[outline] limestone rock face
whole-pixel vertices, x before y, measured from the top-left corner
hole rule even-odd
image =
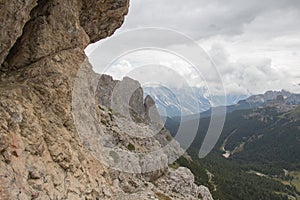
[[[11,50],[11,54],[8,55],[4,66],[4,70],[12,70],[21,68],[48,56],[55,54],[60,51],[73,49],[78,47],[82,49],[89,43],[88,38],[84,30],[80,25],[79,17],[78,16],[80,12],[77,1],[73,0],[67,1],[54,0],[50,1],[39,1],[38,5],[30,13],[31,18],[26,24],[23,29],[23,33],[20,39],[16,42]]]
[[[201,198],[204,200],[213,200],[213,199],[208,189],[204,186],[197,186],[194,182],[194,177],[190,170],[186,168],[182,167],[177,168],[179,169],[174,170],[170,170],[170,172],[165,176],[158,180],[157,183],[163,192],[168,195],[175,199],[192,199],[190,200],[196,199],[194,200]]]
[[[156,108],[154,101],[150,96],[147,96],[144,101],[143,90],[139,82],[128,77],[124,77],[121,81],[117,80],[113,80],[109,75],[97,75],[98,80],[97,89],[97,99],[99,104],[112,109],[116,112],[129,117],[130,116],[137,122],[146,121],[146,122],[150,120],[150,109],[153,108],[152,113]],[[158,122],[160,118],[158,112],[156,112],[156,119]]]
[[[98,38],[98,33],[106,31],[106,36],[111,35],[123,21],[128,9],[128,1],[113,2],[103,1],[101,5],[105,10],[99,10],[89,21],[100,22],[105,25],[105,29],[91,30],[96,27],[85,28],[85,21],[79,21],[82,15],[88,16],[89,11],[82,8],[84,3],[78,0],[62,1],[54,0],[24,1],[14,0],[12,1],[1,1],[1,17],[0,95],[0,199],[112,199],[114,188],[107,167],[94,158],[81,142],[76,131],[71,110],[73,84],[79,68],[87,60],[83,50],[89,43],[92,34],[96,34],[93,39]],[[89,1],[91,7],[97,2]],[[112,26],[110,20],[118,24]],[[107,15],[104,22],[102,15]],[[114,10],[118,8],[117,12],[109,12]]]
[[[29,0],[25,1],[21,0],[14,0],[12,1],[1,1],[0,4],[0,25],[1,23],[0,33],[1,37],[0,38],[0,63],[4,63],[3,62],[5,58],[8,54],[11,48],[19,37],[22,35],[23,28],[26,22],[29,20],[30,16],[30,11],[36,6],[37,2],[37,0]]]
[[[97,95],[99,104],[103,105],[114,110],[123,114],[128,114],[130,110],[140,115],[140,116],[144,116],[145,114],[144,99],[143,94],[143,90],[139,82],[128,77],[124,77],[121,81],[117,80],[113,80],[111,76],[103,74],[104,75],[99,75],[99,81],[97,89]]]
[[[171,134],[162,126],[158,127],[153,124],[160,124],[160,121],[152,121],[148,118],[143,116],[149,116],[153,110],[158,114],[154,100],[148,95],[143,101],[143,90],[138,82],[129,78],[125,78],[121,81],[114,80],[108,75],[96,75],[99,80],[97,87],[97,98],[99,105],[99,116],[102,133],[101,138],[105,141],[105,145],[113,149],[115,147],[135,153],[148,153],[145,159],[141,159],[141,156],[129,156],[125,163],[120,160],[128,155],[114,155],[114,161],[122,163],[116,167],[122,167],[127,166],[125,170],[130,169],[135,174],[122,173],[111,170],[110,173],[113,174],[113,182],[126,193],[131,193],[122,197],[122,199],[152,199],[161,198],[163,194],[166,198],[175,199],[200,199],[211,200],[213,199],[208,189],[204,186],[197,186],[194,182],[194,177],[189,169],[183,167],[173,170],[167,166],[177,159],[179,155],[184,153],[179,144],[173,140]],[[118,102],[121,107],[129,107],[136,110],[142,105],[145,106],[137,113],[137,117],[142,120],[138,123],[130,116],[126,116],[122,113],[117,112],[112,108],[106,106],[111,106],[115,94],[118,98]],[[163,149],[160,153],[155,154],[149,153],[161,150]],[[136,88],[140,89],[140,92],[136,93]],[[123,88],[118,91],[118,87]]]
[[[147,95],[145,98],[144,102],[145,112],[145,119],[148,121],[152,121],[150,122],[155,123],[162,124],[163,123],[161,119],[160,115],[157,108],[155,104],[155,102],[151,96]]]
[[[116,29],[120,27],[128,10],[128,0],[111,1],[103,1],[71,0],[67,1],[57,0],[46,1],[48,0],[30,1],[24,1],[14,0],[13,2],[1,3],[2,7],[0,17],[5,22],[2,29],[3,35],[1,33],[1,45],[4,44],[1,48],[1,57],[3,61],[8,52],[11,51],[0,70],[5,71],[17,69],[38,61],[40,59],[55,54],[60,51],[73,49],[77,47],[83,49],[88,45],[90,41],[94,42],[105,37],[112,35]]]
[[[95,42],[99,40],[107,37],[113,34],[114,30],[115,30],[121,26],[123,22],[123,16],[127,14],[128,8],[128,4],[129,6],[128,0],[107,0],[103,1],[95,0],[82,0],[81,2],[80,23],[88,35],[91,42]]]
[[[128,77],[124,77],[121,81],[117,80],[113,80],[111,76],[103,74],[104,75],[96,75],[97,83],[97,100],[99,104],[112,109],[117,112],[125,116],[129,116],[137,122],[142,122],[156,124],[161,124],[163,123],[160,116],[154,101],[151,96],[147,95],[144,100],[144,93],[142,88],[139,82]]]
[[[113,80],[113,79],[111,76],[103,74],[96,77],[97,90],[97,100],[100,105],[103,105],[107,107],[107,108],[111,108],[111,96],[112,98],[114,88],[117,82],[118,81]]]
[[[76,199],[149,199],[158,198],[158,191],[166,192],[175,199],[182,199],[182,196],[177,196],[150,182],[158,181],[171,171],[167,166],[170,156],[175,156],[168,152],[153,157],[157,162],[149,166],[142,163],[135,164],[135,159],[128,165],[136,168],[138,174],[130,174],[112,169],[96,158],[78,134],[73,114],[72,97],[74,90],[74,83],[78,75],[78,70],[83,68],[86,72],[87,85],[92,84],[95,76],[84,52],[84,48],[90,43],[111,35],[121,25],[128,10],[129,0],[109,0],[105,1],[89,0],[29,0],[25,1],[13,0],[0,2],[1,33],[0,38],[0,167],[0,199]],[[104,106],[102,110],[98,107],[89,109],[98,109],[99,120],[102,136],[101,141],[106,142],[106,146],[115,145],[129,151],[138,151],[145,152],[159,149],[162,145],[169,142],[164,128],[158,139],[154,137],[143,140],[127,135],[136,134],[138,129],[141,134],[149,134],[153,130],[149,124],[137,123],[130,121],[124,116],[118,116],[110,109]],[[142,90],[138,87],[136,93],[129,98],[131,109],[143,117],[154,106],[152,101],[148,97],[144,102]],[[109,77],[102,76],[106,79],[101,83],[108,87],[99,93],[102,104],[107,105],[112,92],[111,88],[116,87],[116,82]],[[142,172],[148,172],[148,167],[153,168],[157,163],[162,165],[161,169],[149,174]],[[137,82],[125,79],[126,83],[132,82],[132,86],[139,86]],[[175,143],[171,151],[180,150],[180,146]],[[87,90],[88,95],[95,97],[93,91]],[[187,186],[183,184],[183,190],[188,191]]]

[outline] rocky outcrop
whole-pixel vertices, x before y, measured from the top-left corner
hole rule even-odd
[[[135,153],[148,153],[147,159],[141,159],[141,155],[137,156],[131,156],[124,162],[120,160],[128,155],[114,154],[114,162],[122,164],[116,167],[128,166],[135,174],[130,174],[122,173],[112,170],[110,174],[114,174],[113,182],[120,188],[130,194],[123,196],[122,199],[159,199],[163,198],[170,199],[202,199],[209,200],[213,199],[208,189],[204,186],[197,186],[194,182],[194,177],[189,169],[182,167],[175,170],[168,167],[179,156],[183,154],[183,150],[180,147],[179,143],[173,140],[171,134],[161,125],[159,130],[153,123],[158,125],[161,121],[148,117],[152,114],[151,110],[156,111],[155,115],[159,116],[154,101],[150,96],[146,96],[143,101],[143,90],[138,82],[127,77],[121,81],[113,80],[109,75],[96,75],[99,79],[99,83],[97,83],[97,98],[99,105],[99,122],[103,131],[101,137],[105,142],[104,146],[108,146],[112,149],[116,147],[124,150],[128,150]],[[107,106],[112,106],[115,95],[121,108],[128,107],[135,111],[135,117],[140,119],[139,123],[130,116],[125,116],[123,111],[119,112]],[[158,151],[169,145],[169,147],[157,154],[152,154],[148,152]],[[124,168],[121,171],[129,170]],[[142,190],[144,192],[137,192]]]
[[[113,94],[114,88],[117,82],[118,81],[113,80],[113,79],[111,76],[103,74],[96,77],[95,83],[97,86],[97,94],[96,99],[97,97],[97,102],[101,105],[108,107],[106,108],[111,108],[111,98]]]
[[[157,108],[155,104],[155,102],[151,96],[147,95],[145,98],[144,102],[145,112],[145,118],[148,122],[149,121],[156,123],[162,123],[162,121],[160,117],[160,115]]]
[[[184,167],[180,167],[177,169],[173,169],[168,167],[169,162],[172,158],[170,152],[166,151],[156,155],[155,157],[149,157],[148,162],[144,162],[133,156],[126,162],[130,169],[136,172],[134,174],[126,173],[111,169],[109,173],[113,180],[114,186],[120,190],[113,197],[131,200],[132,199],[186,199],[195,200],[200,199],[209,200],[213,199],[208,189],[204,186],[197,186],[194,182],[194,177],[190,170]],[[129,119],[116,113],[102,105],[99,105],[99,118],[103,135],[100,136],[105,142],[105,146],[108,146],[112,148],[116,146],[122,149],[137,153],[145,153],[158,150],[169,143],[170,143],[169,133],[166,129],[156,132],[148,124],[147,126],[133,122]],[[175,142],[171,150],[177,152],[181,150],[179,144]],[[121,156],[114,154],[114,162],[121,162]],[[123,168],[126,165],[122,164]]]
[[[128,77],[124,77],[121,81],[117,80],[113,80],[111,76],[103,74],[104,75],[96,75],[98,80],[97,87],[97,100],[99,104],[112,109],[117,112],[125,116],[131,117],[136,123],[143,122],[148,123],[152,122],[161,123],[161,120],[153,99],[149,96],[148,94],[144,100],[144,93],[142,88],[139,82]]]
[[[95,157],[78,135],[74,121],[72,102],[72,94],[74,90],[74,82],[81,67],[87,72],[86,80],[92,83],[94,75],[83,50],[89,43],[111,35],[121,25],[128,10],[128,0],[91,1],[83,0],[51,0],[25,1],[14,0],[0,2],[1,8],[0,17],[1,21],[0,80],[0,199],[127,199],[149,199],[158,198],[158,193],[159,188],[149,181],[156,181],[170,170],[167,166],[169,152],[162,155],[157,163],[164,164],[162,169],[150,174],[142,173],[149,171],[142,162],[135,166],[139,173],[135,174],[124,173],[110,168]],[[147,151],[160,148],[163,143],[167,143],[169,139],[158,139],[140,140],[123,133],[133,134],[137,130],[149,134],[152,130],[150,126],[136,123],[128,123],[127,117],[117,116],[111,109],[103,107],[103,111],[97,107],[99,116],[99,122],[103,136],[102,141],[118,146],[129,151]],[[153,106],[149,98],[144,101],[141,97],[142,91],[138,90],[132,101],[131,108],[137,113],[149,111]],[[114,81],[108,78],[108,87],[114,87]],[[103,104],[108,101],[105,97],[107,92],[103,92]],[[91,91],[86,91],[90,96],[95,94]],[[158,134],[163,138],[165,134]]]
[[[18,38],[22,35],[23,28],[30,17],[30,11],[35,7],[37,3],[36,0],[30,0],[26,1],[20,0],[15,0],[13,1],[1,1],[0,4],[0,22],[1,26],[0,33],[1,37],[0,38],[0,63],[2,64],[5,58],[8,54],[11,48],[15,43]]]
[[[1,68],[2,71],[6,71],[18,69],[64,50],[70,50],[76,48],[84,49],[88,44],[111,35],[123,23],[124,17],[128,10],[128,0],[112,1],[114,0],[102,1],[72,0],[68,1],[54,0],[49,1],[45,0],[33,1],[25,1],[14,0],[13,2],[5,3],[1,3],[1,19],[6,22],[2,26],[3,38],[1,33],[1,45],[3,40],[3,47],[1,46],[1,59],[4,60],[4,57],[8,54]]]
[[[120,114],[126,115],[131,111],[143,117],[145,113],[145,109],[143,103],[143,90],[139,82],[128,77],[124,77],[124,79],[120,81],[116,80],[114,81],[113,86],[115,87],[111,87],[105,88],[103,87],[99,87],[98,95],[98,99],[102,102],[103,102],[102,98],[102,94],[108,92],[106,93],[111,94],[111,95],[106,103],[108,104],[103,104],[103,105],[111,108],[116,111],[122,113]],[[104,81],[100,80],[100,86],[101,86],[101,82],[103,82]],[[108,79],[106,78],[104,76],[104,79]],[[99,79],[102,79],[102,75],[101,78]]]
[[[63,1],[53,0],[25,1],[14,0],[9,2],[5,1],[1,2],[1,33],[0,116],[0,199],[111,199],[114,191],[107,167],[95,159],[87,149],[82,144],[76,132],[71,111],[72,90],[77,71],[86,59],[84,49],[89,41],[98,39],[98,32],[102,37],[112,34],[116,28],[120,26],[128,9],[128,1],[84,1],[77,0]],[[101,7],[102,9],[94,12],[93,18],[88,18],[90,11],[84,9],[85,2],[95,9]],[[98,23],[100,20],[102,27],[88,25],[85,21]],[[97,35],[89,39],[93,33]]]
[[[213,199],[208,189],[204,186],[198,186],[194,184],[194,177],[192,173],[189,169],[182,167],[177,168],[179,169],[173,170],[171,168],[168,174],[157,181],[158,187],[162,189],[160,190],[165,194],[169,196],[173,199],[194,199],[213,200]]]

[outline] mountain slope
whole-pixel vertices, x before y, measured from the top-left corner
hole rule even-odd
[[[196,137],[189,151],[193,159],[192,163],[182,158],[176,162],[182,165],[190,168],[197,178],[195,180],[206,180],[205,175],[199,172],[205,168],[209,173],[212,178],[205,183],[209,185],[215,199],[282,199],[295,198],[300,192],[297,186],[297,175],[300,170],[300,129],[299,106],[281,103],[277,103],[253,109],[232,111],[232,113],[228,113],[221,136],[214,149],[205,159],[198,160],[197,153],[202,143],[210,122],[210,118],[205,118],[201,119],[199,129]],[[171,130],[172,135],[176,134],[176,119],[171,121],[167,121],[166,128],[173,127]],[[198,170],[194,165],[199,165],[201,169]],[[189,123],[184,121],[183,123]]]

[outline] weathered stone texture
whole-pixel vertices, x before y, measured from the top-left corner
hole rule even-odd
[[[23,1],[19,0],[5,1],[0,0],[0,7],[0,106],[0,199],[126,199],[127,194],[129,199],[153,199],[158,189],[146,180],[150,177],[157,179],[169,170],[168,167],[147,176],[122,173],[113,171],[93,156],[86,146],[82,142],[77,133],[72,112],[72,94],[74,90],[73,84],[79,70],[82,65],[89,75],[86,79],[92,84],[94,74],[84,52],[84,48],[90,43],[109,36],[122,24],[127,13],[129,4],[128,0],[29,0]],[[121,147],[126,148],[130,142],[140,151],[160,148],[162,143],[154,138],[147,140],[132,139],[123,134],[125,129],[127,133],[134,133],[137,127],[146,133],[149,128],[134,123],[130,124],[126,118],[111,118],[112,111],[105,108],[98,118],[107,124],[101,126],[103,131]],[[147,112],[155,106],[149,96],[144,103],[142,90],[140,86],[129,104],[136,113],[144,113],[143,116],[148,116]],[[108,103],[111,92],[103,89],[102,104]],[[108,88],[115,87],[115,82],[108,76],[103,83]],[[124,125],[123,129],[116,126],[117,122]],[[167,143],[166,137],[162,134],[163,144]],[[142,191],[149,191],[145,198]],[[142,165],[140,169],[141,174],[144,170]],[[131,192],[135,193],[135,197],[131,196]]]

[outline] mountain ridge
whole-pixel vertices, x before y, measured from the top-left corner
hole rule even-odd
[[[208,90],[205,88],[192,87],[188,88],[176,88],[154,87],[144,87],[145,93],[146,95],[150,95],[155,101],[159,111],[161,115],[166,116],[172,117],[181,116],[185,116],[200,113],[209,110],[212,106],[229,105],[236,104],[238,101],[247,97],[247,95],[243,95],[237,94],[239,95],[231,94],[227,95],[225,99],[221,96],[215,95],[210,94]]]
[[[237,110],[245,110],[255,108],[262,106],[265,106],[275,104],[279,104],[295,105],[299,105],[300,103],[300,93],[292,93],[285,90],[278,91],[274,90],[276,91],[268,90],[270,91],[266,91],[264,94],[252,95],[250,96],[245,99],[239,101],[235,104],[226,106],[226,113],[230,113]],[[180,121],[180,120],[185,121],[191,120],[193,119],[210,117],[211,115],[212,110],[210,107],[209,109],[203,112],[190,115],[182,115],[184,116],[179,115],[175,116],[171,115],[162,116],[165,118],[172,118],[173,120]],[[221,109],[222,109],[223,106],[218,106],[213,108],[216,110]],[[283,106],[284,107],[282,108],[287,107],[289,106]],[[276,98],[279,97],[279,99]]]

